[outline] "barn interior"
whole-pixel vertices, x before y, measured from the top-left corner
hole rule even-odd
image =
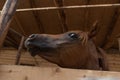
[[[88,31],[92,29],[95,22],[97,21],[98,23],[98,28],[97,33],[95,39],[96,39],[95,43],[102,48],[107,52],[107,57],[109,62],[109,66],[111,71],[120,71],[120,6],[115,6],[113,5],[105,7],[84,7],[78,8],[58,9],[47,9],[37,10],[33,10],[33,8],[58,7],[69,6],[73,6],[80,5],[78,6],[85,5],[94,5],[113,4],[120,4],[120,0],[93,0],[19,0],[17,10],[15,13],[9,26],[10,26],[5,39],[2,47],[0,50],[0,65],[16,65],[17,58],[19,53],[21,55],[19,60],[18,65],[35,66],[46,67],[54,67],[58,66],[45,60],[37,56],[34,58],[32,57],[24,46],[20,44],[23,39],[24,42],[23,38],[26,39],[29,35],[38,33],[40,34],[44,33],[49,34],[58,34],[73,30],[79,30]],[[7,0],[0,0],[0,9],[1,11],[3,7],[6,1]],[[31,9],[29,10],[24,10],[26,9]]]

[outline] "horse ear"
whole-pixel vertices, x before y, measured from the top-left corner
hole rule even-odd
[[[91,38],[95,36],[96,36],[96,35],[98,31],[98,21],[94,21],[96,22],[93,24],[92,28],[88,33],[89,38]]]

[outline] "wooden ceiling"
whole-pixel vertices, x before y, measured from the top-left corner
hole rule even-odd
[[[84,8],[74,9],[56,10],[48,10],[36,11],[32,11],[16,12],[16,14],[15,14],[11,24],[10,27],[14,30],[19,34],[27,36],[33,33],[44,33],[55,34],[62,33],[66,31],[73,30],[80,30],[89,31],[92,27],[95,21],[98,21],[98,25],[99,29],[96,38],[96,44],[106,49],[113,48],[118,48],[118,39],[116,36],[120,34],[120,15],[119,17],[120,12],[120,8],[118,7],[103,7],[101,8]],[[99,4],[107,4],[116,3],[120,3],[120,0],[79,0],[19,0],[19,4],[18,8],[20,9],[29,8],[46,7],[63,6],[84,5]],[[15,34],[11,31],[9,31],[6,39],[4,45],[9,46],[17,47],[19,44],[21,37],[20,37],[16,34]],[[0,0],[0,9],[2,9],[2,6],[5,4],[3,3],[7,0]]]

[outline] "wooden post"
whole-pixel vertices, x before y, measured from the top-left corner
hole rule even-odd
[[[16,10],[17,6],[18,0],[7,0],[1,12],[0,19],[0,48],[1,48],[7,33],[9,28],[9,25],[12,19],[12,17],[14,14]]]
[[[118,38],[119,50],[120,52],[120,38]]]
[[[9,31],[19,36],[22,37],[23,35],[22,34],[14,30],[15,29],[9,28]],[[24,35],[24,36],[26,36]]]
[[[16,60],[15,64],[18,65],[20,60],[21,54],[21,53],[23,46],[25,38],[23,35],[19,46],[18,51],[16,58]]]
[[[66,21],[66,15],[64,9],[59,9],[58,11],[58,15],[60,20],[62,24],[61,28],[62,26],[62,32],[64,32],[68,31],[68,27]],[[63,0],[54,0],[55,5],[59,8],[64,6],[64,5],[63,2],[64,4]]]

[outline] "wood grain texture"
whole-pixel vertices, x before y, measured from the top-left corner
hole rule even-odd
[[[99,30],[96,36],[96,40],[95,41],[97,45],[101,46],[106,49],[114,48],[118,49],[118,41],[116,37],[115,36],[119,34],[120,30],[120,26],[119,28],[120,22],[119,12],[120,13],[119,7],[99,7],[95,8],[88,8],[66,9],[64,10],[65,18],[65,23],[67,23],[68,30],[80,30],[89,31],[92,27],[93,23],[97,20],[99,22],[98,27],[99,25]],[[62,33],[63,31],[62,27],[63,25],[58,14],[60,12],[57,10],[46,10],[42,11],[35,11],[21,12],[17,12],[15,15],[15,17],[12,22],[10,26],[11,27],[22,34],[27,35],[27,36],[34,33],[51,33],[53,34]],[[64,0],[62,4],[64,6],[72,6],[79,5],[77,6],[83,5],[87,5],[87,4],[91,5],[104,4],[113,4],[120,3],[120,1],[118,0],[99,0],[101,1],[95,0]],[[25,0],[23,1],[19,1],[19,4],[18,9],[31,8],[52,7],[56,7],[55,3],[54,5],[54,0],[35,0],[34,3],[30,1],[33,1],[31,0]],[[5,0],[0,0],[0,7],[2,10],[3,3],[4,5]],[[18,42],[19,41],[15,42],[18,43]],[[117,16],[116,14],[117,12]]]
[[[3,80],[17,80],[15,79],[20,80],[104,80],[102,79],[109,80],[119,80],[120,78],[120,73],[118,72],[109,72],[99,71],[83,70],[71,69],[67,69],[55,67],[33,67],[23,66],[19,66],[11,65],[13,66],[7,65],[0,65],[0,79]]]
[[[31,56],[28,52],[24,51],[22,51],[21,55],[20,64],[23,65],[31,65],[35,66],[48,67],[55,67],[58,65],[49,62],[43,59],[38,56],[35,57],[35,59],[32,57]],[[3,49],[5,50],[1,50],[0,53],[0,64],[5,65],[5,64],[14,65],[15,63],[17,50],[13,49]],[[119,53],[120,55],[119,51],[114,50],[106,52],[108,53],[107,57],[109,64],[110,70],[113,71],[120,71],[120,57]],[[37,61],[38,64],[36,64],[36,62]],[[34,60],[36,59],[36,61]]]
[[[16,10],[17,6],[18,0],[7,0],[2,10],[0,17],[0,47],[1,47],[7,34],[11,20],[12,20],[12,16],[13,16]]]

